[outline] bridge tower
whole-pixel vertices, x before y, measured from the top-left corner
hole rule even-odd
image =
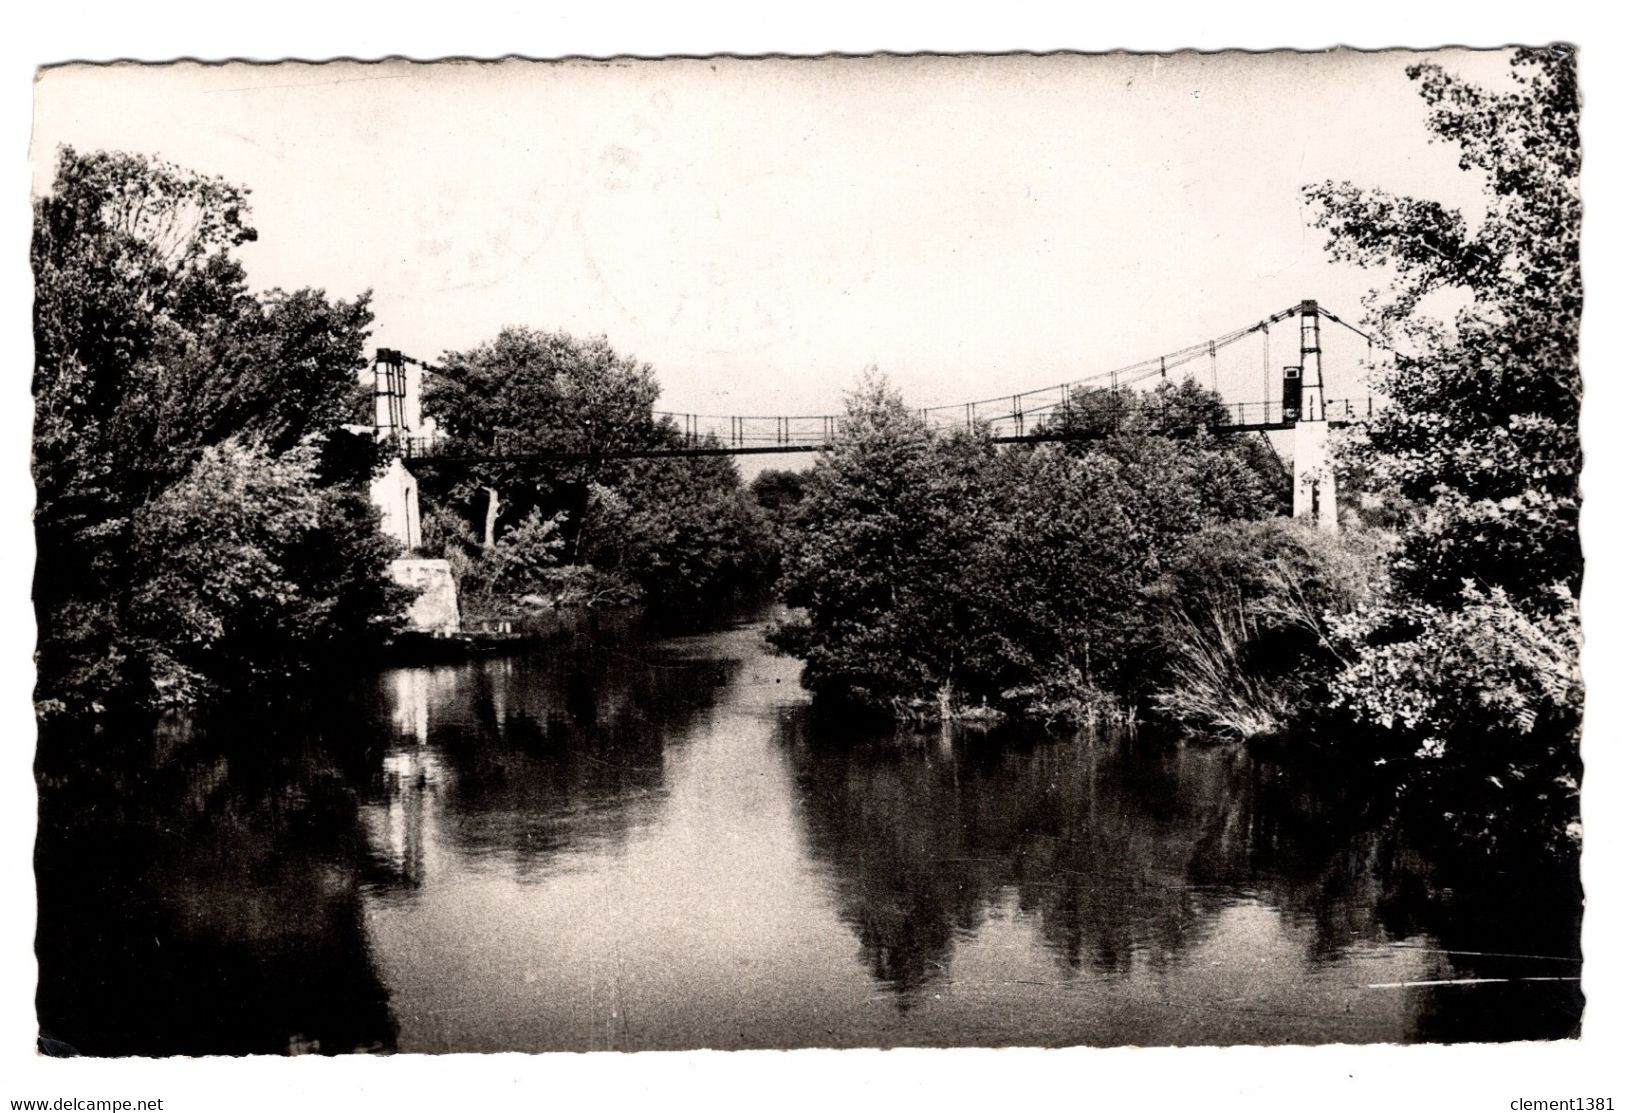
[[[1320,312],[1316,300],[1306,300],[1299,307],[1301,388],[1301,411],[1294,426],[1293,443],[1293,516],[1310,520],[1320,529],[1334,531],[1338,528],[1336,483],[1331,464],[1322,362]]]
[[[373,364],[375,408],[374,429],[376,438],[396,444],[413,432],[408,411],[417,409],[413,380],[409,378],[403,355],[393,349],[379,348]],[[422,541],[416,480],[397,451],[384,473],[373,480],[371,498],[380,511],[382,531],[395,539],[409,552]]]
[[[422,542],[417,479],[406,466],[400,452],[401,441],[420,433],[423,425],[418,390],[421,374],[409,374],[406,367],[409,358],[394,349],[379,348],[374,359],[374,432],[377,439],[391,442],[396,449],[386,469],[372,480],[370,496],[380,515],[380,530],[399,542],[405,555],[390,562],[389,575],[396,582],[419,592],[405,614],[411,627],[419,631],[440,635],[455,633],[460,630],[460,612],[455,581],[448,560],[421,558],[412,554]]]

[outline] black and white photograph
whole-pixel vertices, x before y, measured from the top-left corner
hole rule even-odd
[[[1587,1045],[1589,904],[1590,730],[1579,601],[1593,587],[1581,536],[1581,266],[1584,46],[1547,40],[1479,47],[195,61],[42,64],[30,108],[32,792],[31,995],[39,1061],[270,1057],[423,1062],[450,1055],[749,1051]],[[1504,1098],[1604,1100],[1555,1076]]]

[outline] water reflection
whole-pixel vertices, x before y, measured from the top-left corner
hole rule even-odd
[[[962,973],[955,951],[978,942],[991,918],[1030,919],[1063,985],[1118,988],[1129,1003],[1139,985],[1170,1007],[1214,1014],[1151,1022],[1148,1042],[1268,1042],[1278,1026],[1244,1014],[1293,1019],[1292,1040],[1551,1038],[1575,1033],[1581,1004],[1577,984],[1545,978],[1578,975],[1578,894],[1574,876],[1546,865],[1505,863],[1500,878],[1485,878],[1488,862],[1445,863],[1407,847],[1390,818],[1373,805],[1380,792],[1272,764],[1238,749],[1185,744],[1153,736],[1053,738],[1015,732],[866,737],[804,715],[786,722],[783,733],[802,793],[811,852],[827,865],[840,914],[858,940],[861,961],[904,1010],[953,990]],[[1427,994],[1395,983],[1519,978],[1496,992],[1506,1003],[1487,1012],[1437,989]],[[1082,1033],[1081,1042],[1126,1043],[1135,1024],[1121,1016],[1106,1033]],[[1485,900],[1502,905],[1487,928]]]
[[[373,846],[379,878],[405,890],[420,887],[432,865],[428,850],[438,846],[457,855],[447,867],[501,869],[523,879],[543,874],[559,853],[619,844],[654,814],[663,795],[667,739],[679,735],[710,707],[737,663],[639,652],[634,634],[624,629],[589,628],[566,652],[495,658],[436,668],[398,670],[381,681],[376,692],[377,718],[392,725],[376,790],[360,811]]]
[[[116,738],[56,739],[41,767],[40,837],[37,844],[39,988],[37,998],[43,1046],[56,1053],[108,1054],[323,1053],[391,1049],[397,1035],[387,993],[371,962],[361,910],[363,836],[356,824],[348,787],[360,771],[285,735],[253,736],[244,730],[228,754],[183,730],[123,744]]]
[[[41,759],[39,1013],[44,1037],[88,1054],[397,1050],[430,1051],[717,1047],[1296,1042],[1542,1038],[1574,1033],[1582,1000],[1574,981],[1483,980],[1575,977],[1580,899],[1574,872],[1492,858],[1458,863],[1409,842],[1367,786],[1314,780],[1314,761],[1280,762],[1154,737],[1065,737],[1036,732],[872,736],[812,714],[791,662],[765,653],[755,621],[683,638],[588,622],[566,646],[432,667],[396,669],[305,706],[51,744]]]

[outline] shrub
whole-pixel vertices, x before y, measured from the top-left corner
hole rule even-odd
[[[1380,578],[1386,536],[1363,531],[1333,535],[1291,518],[1219,524],[1203,530],[1184,548],[1149,593],[1154,606],[1165,680],[1153,699],[1158,710],[1199,729],[1223,735],[1245,737],[1277,733],[1293,719],[1324,701],[1326,683],[1342,662],[1332,622],[1370,597]]]
[[[1455,606],[1393,601],[1361,608],[1335,623],[1334,635],[1351,650],[1349,662],[1331,683],[1331,705],[1396,745],[1377,760],[1397,759],[1407,770],[1408,782],[1437,804],[1450,825],[1478,837],[1501,838],[1514,827],[1536,832],[1560,845],[1577,845],[1577,736],[1584,694],[1578,667],[1580,633],[1577,613],[1562,587],[1550,610],[1529,610],[1514,603],[1505,590],[1467,584]]]

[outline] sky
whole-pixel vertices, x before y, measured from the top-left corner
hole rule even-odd
[[[318,286],[337,298],[373,290],[376,343],[428,360],[487,341],[508,324],[607,336],[616,349],[653,363],[663,390],[659,408],[704,414],[830,413],[866,364],[878,365],[915,406],[947,404],[1063,382],[1188,345],[1312,297],[1351,321],[1378,275],[1329,262],[1300,195],[1306,183],[1344,179],[1473,208],[1480,183],[1457,167],[1453,148],[1429,143],[1407,53],[1311,53],[451,63],[75,66],[45,70],[35,85],[34,187],[48,189],[57,145],[142,151],[249,186],[260,239],[240,253],[256,288]],[[1270,366],[1295,360],[1249,347],[1222,370],[1227,397],[1262,398]],[[1363,345],[1327,346],[1329,394],[1355,394]],[[1433,56],[1455,71],[1504,81],[1506,53],[1446,51]]]

